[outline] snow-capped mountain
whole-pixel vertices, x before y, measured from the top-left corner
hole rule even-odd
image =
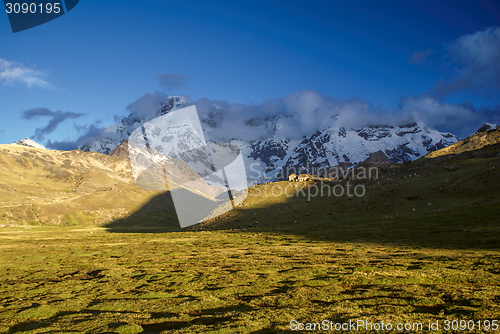
[[[129,140],[129,144],[138,147],[144,147],[154,151],[163,156],[181,160],[187,163],[193,171],[197,173],[200,177],[208,177],[207,181],[213,181],[220,184],[219,178],[213,172],[212,160],[210,154],[198,116],[194,107],[184,108],[180,113],[173,112],[165,113],[143,124],[131,133]]]
[[[485,123],[475,132],[478,133],[488,131],[488,130],[492,130],[500,128],[500,125],[498,124],[489,123]]]
[[[161,103],[161,107],[157,110],[155,115],[152,115],[143,119],[137,118],[136,114],[131,114],[127,117],[123,118],[120,122],[107,128],[100,134],[92,138],[93,139],[78,148],[84,151],[93,151],[108,154],[124,140],[128,140],[133,131],[146,122],[158,116],[160,116],[170,111],[178,108],[186,103],[181,96],[172,96],[167,102]]]
[[[24,138],[26,139],[22,139],[15,142],[13,144],[21,145],[31,147],[43,149],[47,149],[44,146],[28,138]]]
[[[313,174],[315,170],[335,166],[343,162],[357,163],[365,160],[372,153],[380,150],[384,152],[391,162],[401,162],[416,159],[428,153],[452,144],[458,141],[457,137],[449,133],[442,133],[436,130],[429,129],[423,125],[415,123],[395,127],[389,126],[369,127],[345,129],[344,127],[336,128],[329,128],[304,137],[300,141],[278,138],[271,138],[267,140],[254,142],[243,150],[254,165],[253,170],[267,170],[267,176],[277,175],[276,179],[285,179],[290,172],[302,170]]]
[[[293,170],[332,167],[344,162],[357,163],[365,160],[372,153],[380,150],[384,152],[391,162],[401,162],[416,159],[430,152],[452,144],[459,140],[454,134],[442,133],[417,122],[398,126],[375,126],[355,128],[333,127],[318,130],[301,138],[289,138],[278,135],[284,126],[287,116],[248,121],[244,124],[249,127],[262,126],[269,135],[267,139],[245,140],[232,138],[229,142],[242,150],[248,179],[251,184],[286,178],[287,171]],[[151,119],[138,119],[132,114],[115,125],[109,127],[102,133],[80,148],[108,154],[136,129]],[[159,132],[148,136],[172,142],[169,146],[171,150],[181,152],[191,145],[197,146],[196,138],[191,138],[182,126],[177,131],[170,129],[168,133],[163,133],[161,128],[147,130]],[[210,136],[219,130],[216,127],[220,117],[216,112],[202,116],[201,120],[208,143],[216,141]],[[184,101],[181,97],[173,96],[155,112],[159,116],[183,106]],[[178,159],[183,156],[173,156]]]

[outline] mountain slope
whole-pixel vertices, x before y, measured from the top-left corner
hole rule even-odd
[[[500,143],[500,128],[496,128],[498,129],[494,129],[477,132],[463,140],[462,140],[447,147],[442,148],[428,154],[427,157],[431,158],[445,155],[456,154],[477,150],[489,145],[494,145]]]
[[[271,175],[275,175],[274,179],[279,180],[286,179],[291,172],[304,168],[313,174],[318,170],[338,165],[344,162],[355,163],[361,162],[368,158],[372,152],[383,151],[391,162],[402,162],[416,159],[430,152],[448,146],[458,140],[454,135],[447,133],[441,133],[436,130],[428,129],[424,126],[415,123],[398,127],[384,126],[347,129],[343,127],[318,131],[313,135],[305,137],[298,142],[274,138],[263,142],[258,142],[252,145],[248,155],[255,160],[248,163],[262,162],[261,169],[267,168]]]
[[[140,217],[146,217],[143,222],[146,226],[157,225],[177,229],[179,223],[173,200],[178,189],[193,201],[198,200],[215,208],[221,205],[219,196],[225,189],[209,184],[184,161],[166,156],[152,149],[130,147],[125,140],[111,156],[95,152],[71,151],[56,151],[19,145],[0,145],[0,226],[29,224],[34,225],[68,225],[94,223],[108,223],[119,218],[126,218],[125,222],[154,197],[161,196],[162,200],[141,210]],[[192,202],[186,203],[176,202],[176,205],[192,205]],[[142,159],[146,168],[138,168]],[[131,163],[135,164],[135,169],[131,169]]]
[[[401,162],[416,159],[428,153],[445,147],[458,141],[457,137],[449,133],[443,133],[426,127],[425,124],[415,123],[397,126],[375,126],[356,128],[335,127],[318,130],[301,138],[290,138],[277,135],[278,131],[285,126],[284,119],[280,117],[268,118],[245,123],[250,133],[253,126],[264,127],[269,134],[268,138],[251,140],[231,139],[230,143],[241,148],[245,162],[248,180],[252,183],[259,183],[275,180],[285,179],[289,171],[301,168],[326,168],[346,162],[351,163],[363,162],[371,153],[381,150],[386,154],[391,162]],[[117,124],[109,127],[102,133],[91,140],[88,144],[81,146],[82,150],[99,152],[108,154],[135,130],[150,119],[140,119],[133,113]],[[181,152],[184,148],[196,143],[180,129],[176,132],[162,133],[162,129],[158,129],[155,135],[172,141],[170,146],[172,152]],[[207,141],[218,142],[213,136],[220,134],[220,129],[216,128],[218,113],[210,113],[201,117]],[[157,116],[187,105],[181,97],[173,96],[156,111]]]
[[[14,144],[21,145],[29,147],[40,148],[40,149],[44,149],[46,148],[42,145],[28,138],[24,138],[26,139],[19,140],[13,143]]]
[[[351,234],[361,242],[368,242],[380,237],[391,243],[397,240],[384,232],[376,235],[371,234],[373,225],[378,223],[383,231],[409,229],[405,241],[415,244],[431,242],[442,247],[452,239],[456,232],[467,233],[465,243],[471,246],[489,247],[498,244],[500,237],[498,222],[500,198],[500,143],[490,149],[495,155],[475,158],[483,149],[470,151],[470,157],[450,155],[431,158],[427,156],[407,164],[401,164],[396,168],[382,169],[371,179],[328,181],[317,179],[301,182],[282,181],[257,185],[249,189],[249,194],[242,206],[217,218],[196,226],[191,229],[240,229],[255,232],[269,231],[294,234],[324,236],[327,230],[338,229],[338,235]],[[352,186],[362,185],[366,191],[363,196],[335,193],[334,187],[342,186],[345,190],[350,182]],[[437,226],[439,233],[430,234],[428,230]],[[364,226],[358,230],[351,230],[351,226]],[[423,223],[427,228],[414,228]],[[487,224],[489,232],[482,229]],[[402,224],[408,224],[403,229]]]
[[[138,210],[153,197],[162,192],[142,190],[135,185],[129,163],[125,158],[109,156],[94,152],[70,151],[55,151],[16,145],[0,145],[0,225],[30,224],[35,225],[48,224],[65,225],[108,222],[119,217],[126,217]],[[164,203],[159,209],[164,211],[163,221],[168,222],[175,222],[176,218],[173,208],[169,203]]]
[[[118,123],[107,128],[100,134],[94,137],[87,143],[78,148],[84,151],[92,151],[106,154],[110,154],[123,140],[127,140],[132,132],[146,122],[155,117],[162,115],[183,105],[185,102],[180,96],[172,96],[168,101],[162,104],[153,117],[149,118],[137,118],[133,113],[123,119]]]

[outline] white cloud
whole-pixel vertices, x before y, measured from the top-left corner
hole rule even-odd
[[[233,138],[250,141],[267,138],[273,135],[280,137],[298,139],[306,135],[311,135],[320,130],[337,127],[358,128],[369,126],[395,126],[418,122],[434,129],[451,132],[461,137],[469,136],[485,121],[496,123],[500,122],[500,108],[495,107],[475,109],[471,103],[454,104],[440,101],[434,97],[426,95],[402,98],[396,108],[386,108],[374,107],[370,102],[354,98],[348,100],[344,99],[326,97],[314,90],[299,90],[282,98],[267,100],[259,104],[247,103],[233,103],[223,100],[211,100],[205,97],[193,102],[187,97],[182,97],[187,102],[186,106],[195,104],[208,139],[219,141],[226,141]],[[157,93],[144,95],[127,108],[133,113],[129,120],[131,124],[136,120],[142,119],[149,120],[155,117],[160,103],[168,100],[168,94],[156,92]]]
[[[448,82],[438,81],[435,90],[441,96],[447,95],[462,90],[471,90],[479,94],[486,96],[496,92],[500,89],[500,63],[499,59],[500,51],[500,27],[489,27],[487,29],[470,34],[464,35],[447,45],[448,53],[452,63],[456,65],[456,70],[457,76]]]
[[[280,99],[269,100],[257,105],[251,104],[238,104],[204,98],[194,102],[205,127],[207,136],[215,140],[228,140],[232,138],[247,140],[253,140],[265,138],[275,134],[279,137],[293,138],[297,139],[323,129],[334,127],[358,128],[368,126],[378,126],[382,125],[395,126],[416,122],[423,123],[429,127],[443,131],[449,131],[463,137],[470,134],[493,115],[492,111],[483,109],[477,110],[470,104],[459,104],[441,103],[434,97],[425,95],[401,99],[399,106],[395,108],[384,108],[373,107],[369,102],[354,98],[349,100],[326,97],[314,90],[301,90],[288,95]],[[491,121],[499,121],[499,112]]]
[[[314,90],[300,90],[281,98],[267,100],[259,104],[247,103],[233,103],[223,100],[211,100],[205,97],[193,102],[188,96],[181,96],[186,103],[184,107],[195,104],[207,139],[224,142],[234,138],[249,141],[269,138],[273,135],[282,138],[299,139],[306,135],[313,135],[316,131],[335,127],[356,128],[371,126],[397,126],[417,122],[430,128],[453,133],[463,138],[473,133],[483,122],[500,123],[500,107],[496,106],[477,109],[470,103],[453,104],[439,101],[434,97],[426,95],[402,98],[396,108],[385,108],[375,107],[367,101],[354,98],[348,100],[326,97]],[[136,121],[143,120],[147,121],[156,117],[160,104],[168,100],[170,96],[160,91],[152,94],[145,94],[126,108],[130,113],[127,124],[130,130],[139,125]],[[105,130],[98,124],[83,128],[86,132],[74,142],[49,142],[46,146],[52,148],[66,149],[73,148],[85,142],[93,136]],[[43,109],[25,112],[26,117],[38,115],[49,116],[53,113]],[[106,137],[120,136],[113,130]]]
[[[20,83],[24,84],[29,88],[36,87],[45,88],[49,88],[53,86],[48,82],[43,79],[44,73],[38,70],[32,69],[26,67],[22,64],[16,62],[10,61],[5,60],[0,58],[0,82],[3,82],[4,85],[12,85],[16,83]]]
[[[454,104],[445,102],[441,103],[436,98],[424,95],[419,96],[403,98],[400,113],[408,115],[417,122],[425,124],[431,128],[437,129],[443,131],[449,131],[463,138],[473,133],[479,126],[490,118],[493,114],[483,109],[476,110],[471,103]],[[495,121],[499,121],[498,116]]]
[[[144,120],[148,121],[157,116],[156,113],[160,107],[162,103],[166,102],[169,98],[169,95],[163,92],[156,92],[152,94],[147,93],[142,96],[138,99],[129,105],[125,108],[132,114],[129,120],[132,123],[137,120]],[[178,95],[187,103],[191,103],[191,99],[186,96]]]
[[[75,124],[75,128],[78,133],[84,133],[75,140],[57,141],[52,142],[50,139],[46,145],[47,148],[59,150],[72,150],[86,143],[95,136],[103,132],[106,129],[100,126],[101,122],[98,120],[93,123],[89,125],[90,124],[85,124],[80,126]]]

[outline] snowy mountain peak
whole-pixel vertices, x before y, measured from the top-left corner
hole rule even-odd
[[[236,145],[241,149],[250,183],[259,183],[286,178],[290,170],[302,168],[316,168],[331,167],[344,163],[358,163],[366,160],[372,152],[382,151],[391,162],[401,162],[416,159],[428,153],[452,144],[458,141],[457,137],[450,133],[443,133],[429,128],[424,124],[415,122],[397,126],[391,125],[352,127],[332,124],[319,129],[309,125],[309,132],[296,133],[289,131],[291,117],[285,113],[272,116],[251,116],[243,121],[237,129],[243,134],[253,134],[257,128],[268,136],[257,136],[253,139],[233,138],[238,136],[238,132],[230,132],[232,139],[220,139],[224,128],[231,130],[230,118],[224,117],[223,109],[213,105],[201,117],[206,142],[223,142]],[[143,131],[152,140],[169,147],[169,152],[162,152],[156,143],[151,143],[151,147],[165,154],[187,161],[203,161],[197,158],[185,157],[178,153],[190,148],[199,146],[198,139],[192,136],[193,131],[188,123],[176,126],[161,128],[152,125]],[[150,113],[145,117],[141,118],[134,112],[117,124],[109,127],[81,149],[95,151],[108,154],[134,131],[155,117],[155,113]],[[156,112],[156,117],[191,103],[178,96],[170,96],[168,100],[160,105]],[[191,155],[199,157],[198,150],[193,150]],[[335,118],[337,114],[333,113],[329,118]]]
[[[178,108],[186,103],[182,96],[170,96],[168,101],[160,104],[162,106],[158,109],[157,113],[158,117]]]
[[[372,152],[382,151],[391,162],[401,162],[416,159],[430,152],[457,142],[458,138],[452,134],[429,129],[423,125],[414,123],[395,127],[387,126],[353,128],[347,129],[343,127],[324,129],[304,137],[299,140],[293,140],[281,142],[274,138],[258,143],[251,148],[249,156],[262,165],[258,167],[267,169],[266,177],[275,180],[286,179],[290,173],[296,171],[314,174],[319,169],[331,167],[344,163],[356,163],[361,162],[368,158]]]
[[[169,96],[166,102],[160,104],[159,108],[153,114],[148,117],[141,117],[132,112],[129,116],[123,118],[120,122],[107,128],[100,134],[94,137],[89,141],[78,148],[84,151],[94,151],[106,154],[110,154],[112,150],[129,137],[132,132],[146,122],[154,118],[165,114],[182,106],[186,103],[185,99],[181,96]]]
[[[26,139],[22,139],[15,142],[13,144],[21,145],[31,147],[43,149],[47,149],[44,146],[28,138],[24,138]]]
[[[499,124],[485,123],[475,132],[477,133],[484,132],[490,130],[492,130],[500,128],[500,126]]]

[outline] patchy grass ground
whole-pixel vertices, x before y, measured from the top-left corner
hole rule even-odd
[[[101,228],[85,229],[35,227],[31,229],[1,229],[0,238],[0,333],[68,333],[273,333],[290,332],[290,321],[319,322],[326,319],[336,322],[360,320],[427,324],[429,320],[464,319],[484,320],[500,318],[500,254],[497,249],[478,249],[474,247],[442,248],[392,244],[376,238],[381,243],[350,241],[331,241],[289,234],[254,231],[213,231],[154,233],[110,233]]]

